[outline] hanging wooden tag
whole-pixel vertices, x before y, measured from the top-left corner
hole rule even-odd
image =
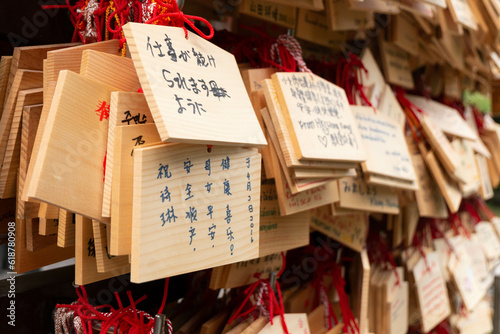
[[[133,161],[134,149],[142,145],[160,143],[161,140],[155,124],[140,124],[134,125],[116,127],[114,134],[114,139],[113,176],[113,180],[111,192],[111,225],[109,232],[111,235],[109,252],[113,255],[126,255],[131,254],[132,221],[133,201]]]
[[[21,194],[25,184],[26,176],[37,131],[41,113],[42,111],[42,105],[38,105],[36,106],[28,106],[23,109],[22,118],[20,157],[19,168],[17,178],[17,196],[18,218],[27,219],[35,218],[35,212],[38,212],[39,207],[39,203],[33,203],[22,201]]]
[[[292,193],[288,184],[286,181],[282,171],[280,171],[279,176],[275,175],[276,184],[281,215],[290,215],[324,205],[330,204],[335,202],[339,199],[337,187],[337,181],[331,181],[323,185],[318,186],[311,189],[305,190],[295,194]]]
[[[404,127],[406,123],[406,117],[400,105],[395,96],[390,85],[384,83],[385,88],[383,90],[378,106],[377,111],[396,121],[400,128],[404,130]]]
[[[295,29],[297,21],[297,11],[296,7],[292,6],[288,0],[286,4],[279,4],[263,0],[245,0],[239,7],[239,12],[265,21],[274,23],[288,28]]]
[[[83,50],[80,70],[80,74],[90,79],[96,80],[115,88],[115,90],[130,92],[137,92],[141,87],[139,81],[132,59],[94,50]]]
[[[361,60],[368,73],[361,69],[359,72],[363,86],[366,88],[365,94],[370,101],[373,107],[378,108],[381,101],[382,95],[385,89],[386,85],[384,77],[373,55],[373,54],[369,48],[365,48],[361,56]]]
[[[340,200],[339,207],[348,208],[358,210],[395,214],[399,214],[399,205],[397,192],[392,188],[376,185],[368,184],[359,177],[352,178],[343,178],[338,181]]]
[[[143,93],[117,92],[112,92],[111,96],[109,122],[106,155],[105,180],[103,194],[103,206],[102,213],[103,217],[110,217],[111,213],[111,188],[113,176],[114,156],[114,150],[115,128],[121,126],[153,123],[153,119],[145,98]]]
[[[104,172],[103,163],[105,155],[109,112],[109,101],[112,88],[108,86],[81,76],[70,71],[61,71],[54,95],[53,102],[47,120],[39,151],[36,159],[32,177],[27,192],[27,196],[41,201],[53,204],[76,213],[101,221],[103,184],[103,176]],[[82,184],[88,185],[82,188]]]
[[[473,271],[469,260],[462,257],[459,259],[452,253],[449,260],[448,265],[449,270],[465,306],[468,311],[472,311],[484,296],[486,290],[482,288],[481,283]]]
[[[19,167],[20,159],[21,131],[23,110],[25,106],[36,105],[42,103],[43,92],[43,88],[38,88],[34,89],[24,90],[19,91],[15,109],[13,115],[7,142],[7,146],[3,157],[3,161],[0,172],[0,198],[6,198],[15,197],[16,195],[17,172]]]
[[[202,145],[181,145],[161,145],[134,150],[134,170],[132,240],[132,258],[131,280],[135,282],[143,282],[163,277],[171,276],[258,257],[259,231],[261,157],[257,150],[214,146],[210,152]]]
[[[267,2],[292,5],[295,7],[309,9],[319,11],[323,10],[325,7],[322,0],[267,0]]]
[[[44,236],[40,235],[39,230],[39,220],[37,217],[26,222],[26,247],[28,251],[33,252],[56,244],[57,240],[57,235],[55,234]]]
[[[456,175],[462,180],[466,180],[468,182],[464,183],[460,182],[459,186],[462,193],[463,197],[467,197],[478,192],[480,185],[480,177],[476,166],[475,155],[472,146],[472,142],[467,140],[463,140],[456,138],[451,143],[453,148],[456,153],[459,160],[459,163],[457,167]]]
[[[470,239],[463,238],[463,246],[470,259],[470,264],[473,269],[475,277],[476,277],[481,281],[487,277],[489,273],[488,268],[488,263],[484,253],[480,244],[480,241],[476,234],[472,234]]]
[[[130,266],[128,256],[110,256],[109,251],[107,240],[108,239],[107,234],[109,230],[105,224],[97,221],[92,221],[92,226],[93,230],[95,251],[96,259],[97,271],[100,273],[109,272],[114,273],[115,276],[121,275],[130,272]]]
[[[448,6],[455,20],[460,23],[472,30],[476,31],[478,28],[476,20],[467,1],[465,0],[447,0]]]
[[[3,106],[3,111],[0,120],[0,159],[3,159],[7,147],[7,143],[14,114],[19,91],[23,90],[39,88],[42,87],[43,75],[41,71],[23,70],[18,70],[15,75],[10,91]]]
[[[493,189],[491,181],[489,174],[487,163],[485,157],[479,154],[475,154],[475,159],[480,179],[481,184],[480,189],[480,193],[483,199],[486,200],[491,199],[494,195]]]
[[[459,314],[450,319],[456,321],[452,323],[459,333],[492,333],[494,330],[493,321],[493,317],[494,311],[487,300],[483,300],[477,305],[475,309],[465,315]]]
[[[498,237],[491,223],[483,221],[475,225],[476,234],[480,244],[486,256],[489,261],[493,261],[497,260],[500,256],[500,242]]]
[[[456,109],[449,107],[445,105],[421,96],[407,95],[407,98],[418,107],[423,110],[437,128],[441,130],[445,133],[454,136],[471,140],[475,140],[477,138],[477,134],[472,130],[464,119],[460,115]]]
[[[425,155],[424,160],[440,191],[443,196],[448,207],[451,212],[454,213],[458,211],[462,198],[462,196],[457,184],[451,180],[448,174],[444,173],[432,151],[430,151]]]
[[[273,144],[270,150],[268,150],[269,156],[272,162],[273,174],[275,178],[284,177],[293,195],[322,185],[324,185],[333,179],[329,177],[325,178],[320,178],[316,177],[312,178],[301,178],[293,177],[294,169],[287,167],[284,155],[279,148],[280,143],[276,133],[271,130],[268,133]],[[263,118],[267,124],[271,123],[270,117],[267,108],[262,108],[261,113]],[[311,172],[315,172],[313,169]]]
[[[465,109],[464,113],[465,119],[467,123],[472,130],[477,136],[477,138],[474,142],[473,147],[476,152],[482,155],[487,158],[491,158],[491,154],[490,153],[484,144],[480,136],[479,137],[479,132],[477,126],[472,110],[471,106],[466,106]]]
[[[30,184],[34,169],[36,159],[39,151],[42,138],[49,112],[56,85],[56,82],[48,82],[44,88],[44,101],[37,128],[36,133],[34,140],[31,154],[29,163],[25,177],[24,181],[24,185],[22,189],[20,187],[18,195],[22,201],[27,201],[38,202],[35,200],[30,200],[27,195],[28,189]],[[21,180],[22,178],[18,179]]]
[[[278,143],[273,143],[277,151],[283,152],[283,157],[286,163],[286,167],[297,167],[327,169],[343,168],[342,169],[355,167],[352,163],[347,164],[338,162],[320,161],[309,160],[299,161],[292,140],[292,130],[288,128],[283,111],[282,107],[280,104],[277,91],[272,80],[268,79],[261,82],[269,113],[272,122],[267,121],[263,112],[263,117],[272,138],[273,129],[278,139]]]
[[[296,37],[316,44],[335,49],[339,49],[340,45],[347,40],[347,35],[345,32],[333,31],[329,28],[329,21],[326,12],[322,11],[316,11],[304,9],[298,9],[298,14],[296,30]]]
[[[234,56],[193,33],[189,32],[187,39],[182,28],[140,24],[129,22],[123,28],[145,96],[163,141],[171,141],[202,144],[223,144],[265,146],[266,142],[240,75]]]
[[[352,0],[348,0],[351,9],[355,10],[364,11],[369,11],[394,15],[399,14],[400,12],[399,2],[392,1],[378,0],[364,1]]]
[[[424,332],[428,332],[449,316],[451,312],[449,299],[446,287],[441,272],[438,261],[438,255],[434,252],[426,253],[426,260],[423,258],[420,259],[413,269],[416,291],[418,299],[421,316],[422,328]]]
[[[368,227],[368,218],[366,214],[358,214],[335,216],[331,215],[327,206],[324,206],[311,210],[310,224],[312,228],[321,232],[324,234],[358,252],[362,251],[365,240]]]
[[[241,75],[247,91],[249,95],[253,92],[260,90],[262,86],[261,82],[266,79],[270,79],[272,74],[276,73],[277,70],[274,68],[254,68],[250,69],[241,71]],[[259,111],[262,107],[258,109]]]
[[[78,215],[76,216],[75,231],[75,284],[80,285],[84,285],[103,280],[117,275],[116,272],[99,273],[97,269],[96,254],[95,241],[93,233],[92,220]]]
[[[282,254],[278,253],[251,260],[239,262],[221,267],[214,268],[214,270],[220,270],[223,268],[225,275],[222,280],[215,285],[210,285],[210,289],[218,289],[222,288],[225,289],[239,287],[251,284],[255,282],[259,279],[264,279],[269,278],[272,272],[279,273],[283,264]],[[255,274],[259,274],[258,278]]]
[[[411,14],[406,12],[402,12],[401,14],[394,17],[391,23],[391,30],[393,34],[391,39],[393,43],[406,52],[414,56],[418,56],[418,29],[415,23]]]
[[[449,175],[456,177],[455,172],[457,168],[458,163],[458,158],[452,147],[450,143],[444,134],[429,117],[424,115],[420,120],[422,128],[425,133],[426,137],[437,157]]]
[[[59,220],[57,236],[58,236],[57,243],[58,246],[63,248],[75,246],[75,214],[63,209],[59,209]]]
[[[444,70],[444,95],[448,97],[460,100],[462,96],[462,90],[463,90],[461,85],[460,74],[447,65]]]
[[[416,177],[415,172],[411,162],[409,151],[403,134],[398,124],[392,119],[376,111],[372,107],[350,106],[352,111],[364,145],[367,155],[367,159],[363,164],[366,168],[366,172],[407,181],[416,182]]]
[[[7,94],[8,83],[10,75],[10,70],[12,62],[13,57],[11,56],[2,56],[0,60],[0,113],[0,117],[1,117],[3,109],[2,108],[4,104],[6,94]]]
[[[373,13],[365,11],[356,11],[349,8],[348,2],[340,0],[327,0],[325,3],[329,29],[335,31],[362,30],[374,28],[374,22]]]
[[[350,110],[345,91],[339,87],[313,74],[305,73],[277,73],[273,75],[273,84],[276,89],[279,102],[284,112],[286,122],[294,134],[291,136],[294,144],[295,150],[298,154],[300,159],[361,162],[365,160],[366,155],[361,143],[361,139]]]
[[[389,43],[380,38],[379,40],[379,44],[384,72],[386,80],[388,83],[401,86],[407,89],[414,89],[414,84],[412,74],[409,65],[408,54],[397,46],[391,43]]]
[[[303,313],[285,313],[284,316],[288,331],[290,333],[310,334],[309,325],[308,321],[307,314]],[[281,320],[281,316],[278,315],[273,318],[273,325],[269,322],[258,334],[283,334],[285,333],[282,326]]]
[[[89,50],[89,49],[112,54],[119,55],[120,43],[116,38],[111,40],[74,46],[58,50],[47,51],[47,63],[46,70],[44,70],[44,76],[46,76],[47,82],[56,81],[61,70],[70,70],[74,72],[79,73],[81,65],[82,54],[84,50]]]
[[[260,206],[259,256],[265,256],[295,248],[306,246],[309,242],[309,211],[305,211],[283,217],[281,216],[279,207],[277,190],[274,180],[263,180],[261,185]]]
[[[16,243],[15,247],[16,253],[14,269],[9,268],[19,274],[37,269],[44,266],[65,260],[74,257],[75,251],[73,248],[61,249],[54,243],[46,247],[33,251],[29,251],[26,246],[27,235],[26,224],[25,220],[16,219]]]

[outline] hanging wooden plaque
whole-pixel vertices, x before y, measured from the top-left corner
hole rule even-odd
[[[127,23],[123,28],[145,96],[163,141],[169,141],[204,144],[220,144],[264,146],[266,141],[258,122],[239,72],[234,56],[193,33],[189,32],[187,39],[182,28],[132,23]]]
[[[156,146],[134,149],[134,169],[131,271],[131,280],[137,283],[250,259],[258,257],[259,230],[261,158],[257,150],[216,146],[209,153],[205,145],[162,144]]]
[[[275,73],[272,80],[277,92],[279,102],[283,109],[287,125],[293,132],[292,138],[295,149],[300,159],[353,161],[360,162],[365,160],[365,155],[360,136],[353,118],[344,90],[320,77],[309,73]]]

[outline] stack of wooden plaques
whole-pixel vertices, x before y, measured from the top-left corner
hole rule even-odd
[[[298,205],[304,210],[335,202],[338,198],[336,180],[344,177],[357,175],[354,169],[366,157],[360,136],[351,114],[345,93],[342,89],[315,75],[306,73],[276,73],[269,79],[262,81],[262,89],[265,97],[266,107],[260,110],[263,119],[274,149],[272,153],[278,158],[273,167],[277,186],[281,212],[287,214],[294,213],[298,206],[288,204],[290,198],[304,196],[304,194],[318,192],[324,194],[314,201],[308,201],[310,205]]]

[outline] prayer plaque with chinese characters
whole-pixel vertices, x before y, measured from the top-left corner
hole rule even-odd
[[[205,144],[222,143],[228,145],[244,145],[261,146],[266,145],[266,140],[256,117],[237,66],[234,56],[193,33],[189,32],[187,39],[182,28],[140,24],[136,23],[128,23],[123,28],[145,96],[161,137],[163,141]]]
[[[345,91],[339,87],[313,74],[305,73],[277,73],[272,76],[274,85],[278,94],[279,102],[283,109],[288,128],[293,130],[292,140],[300,159],[321,160],[335,160],[360,162],[365,160],[365,154],[360,135],[351,113]]]
[[[259,223],[260,199],[261,155],[254,149],[214,146],[209,153],[206,146],[179,144],[175,145],[161,144],[156,146],[134,149],[133,219],[132,226],[131,281],[138,283],[251,259],[259,256]]]

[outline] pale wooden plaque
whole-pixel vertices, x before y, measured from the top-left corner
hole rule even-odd
[[[127,23],[123,28],[145,96],[163,141],[169,141],[204,144],[218,144],[266,146],[266,141],[258,122],[238,69],[234,56],[193,33],[189,32],[187,40],[182,28],[141,24],[137,23]]]
[[[362,213],[358,214],[351,214],[339,216],[332,216],[329,211],[328,207],[323,206],[312,210],[310,221],[311,227],[317,230],[348,247],[357,251],[358,253],[362,251],[368,229],[368,219],[367,215]]]
[[[412,74],[410,68],[408,54],[404,51],[394,44],[386,42],[382,39],[379,39],[379,44],[383,66],[386,79],[388,83],[401,86],[408,89],[414,89],[414,84]]]
[[[412,165],[409,151],[402,131],[399,125],[396,121],[370,107],[355,106],[351,106],[352,111],[364,144],[365,150],[367,152],[366,169],[369,173],[379,174],[385,176],[408,181],[415,181],[416,177],[414,169]]]
[[[106,155],[105,178],[103,196],[103,206],[102,213],[103,217],[110,217],[111,211],[111,188],[113,176],[114,156],[114,151],[115,129],[121,126],[153,123],[153,119],[145,98],[143,93],[123,92],[111,92],[110,113],[108,131]]]
[[[111,233],[111,238],[109,247],[111,255],[123,255],[130,254],[131,248],[132,218],[133,194],[132,195],[133,181],[133,148],[162,142],[154,124],[150,124],[142,124],[116,127],[115,131],[114,150],[115,151],[113,169],[113,183],[111,189],[111,226],[107,233]]]
[[[47,117],[47,121],[36,160],[30,162],[35,164],[32,177],[27,190],[27,196],[42,201],[49,203],[96,220],[102,221],[102,201],[104,168],[103,164],[106,148],[108,121],[105,108],[109,108],[109,101],[112,88],[106,85],[66,70],[61,72],[55,91],[52,105]]]
[[[450,315],[451,312],[449,299],[445,283],[443,279],[438,261],[438,257],[436,252],[426,254],[426,261],[422,257],[415,266],[413,270],[413,274],[415,279],[416,290],[422,318],[422,326],[424,332],[428,332]]]
[[[395,214],[399,213],[399,204],[397,192],[392,188],[376,185],[368,184],[362,180],[359,176],[352,178],[343,178],[338,181],[340,200],[340,207],[358,210]]]
[[[361,139],[352,115],[344,90],[320,77],[309,73],[277,73],[272,76],[273,83],[277,92],[279,102],[283,110],[286,122],[293,133],[291,137],[300,159],[353,161],[360,162],[365,160],[366,156]]]
[[[409,100],[426,113],[426,115],[433,121],[437,128],[450,135],[471,140],[476,140],[478,137],[463,118],[461,116],[456,109],[452,108],[440,103],[424,97],[412,95],[405,95]]]
[[[258,257],[259,231],[261,157],[257,150],[231,147],[215,146],[208,153],[205,145],[161,144],[151,147],[137,148],[134,152],[134,168],[131,276],[132,282],[142,282],[236,262]]]

